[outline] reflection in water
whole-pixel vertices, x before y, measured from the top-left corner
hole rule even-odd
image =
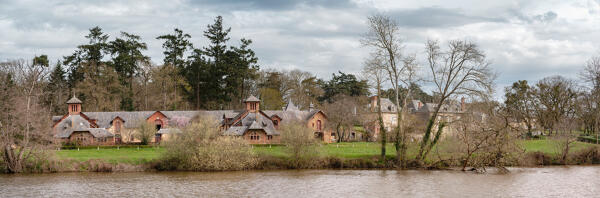
[[[458,171],[401,171],[379,170],[319,170],[226,172],[214,173],[178,172],[145,173],[70,173],[27,175],[0,175],[0,197],[125,197],[132,196],[155,197],[237,197],[241,196],[258,197],[409,197],[595,197],[600,195],[600,166],[575,166],[571,167],[536,168],[512,168],[510,175],[465,173]]]

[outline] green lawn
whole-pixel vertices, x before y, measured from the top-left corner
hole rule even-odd
[[[521,146],[525,149],[526,152],[535,152],[540,151],[549,154],[557,154],[559,149],[555,140],[543,139],[545,140],[526,140],[520,141]],[[571,146],[572,146],[570,151],[578,151],[587,148],[595,146],[594,144],[576,141],[571,144]]]
[[[114,148],[96,150],[98,149],[64,150],[56,151],[57,157],[64,159],[71,159],[79,161],[86,161],[92,159],[101,159],[111,163],[125,163],[140,164],[157,158],[166,150],[163,148],[140,148],[139,150],[136,148],[122,148],[118,149]]]
[[[79,161],[86,161],[92,159],[101,159],[113,163],[127,163],[140,164],[157,158],[166,150],[163,148],[140,148],[139,150],[135,148],[122,148],[118,150],[113,148],[109,149],[99,149],[101,150],[93,149],[69,150],[55,151],[58,157],[64,159],[71,159]],[[322,156],[333,156],[343,158],[355,158],[374,157],[380,155],[380,143],[370,142],[357,142],[355,143],[337,143],[320,145],[316,148],[319,149]],[[527,152],[541,151],[550,154],[557,154],[557,147],[554,140],[524,140],[519,142]],[[260,155],[268,155],[276,157],[287,157],[288,155],[285,151],[286,147],[282,146],[254,146],[253,148],[256,153]],[[577,151],[586,148],[595,146],[594,144],[579,142],[575,142],[571,151]],[[409,146],[408,153],[408,157],[414,157],[417,150],[417,144],[413,144]],[[387,144],[387,156],[391,157],[395,156],[395,150],[392,144]],[[443,150],[447,150],[444,144],[440,143],[440,151],[444,156]],[[432,151],[432,155],[436,151]]]

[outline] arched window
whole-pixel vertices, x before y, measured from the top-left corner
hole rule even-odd
[[[115,130],[116,133],[120,133],[121,127],[121,121],[119,120],[115,120],[114,124]]]
[[[155,122],[156,129],[157,131],[161,129],[163,124],[162,120],[158,119],[156,119]]]
[[[322,130],[321,120],[317,120],[317,130],[320,131]]]

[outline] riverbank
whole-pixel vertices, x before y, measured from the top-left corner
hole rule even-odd
[[[316,147],[318,155],[307,161],[291,163],[294,161],[284,146],[274,145],[259,145],[251,147],[258,159],[257,164],[250,169],[261,170],[300,169],[389,169],[396,168],[394,163],[395,151],[392,144],[387,144],[387,151],[386,160],[380,160],[380,144],[371,142],[356,142],[352,143],[337,143],[320,145]],[[39,167],[36,172],[129,172],[159,170],[164,170],[160,165],[160,158],[166,151],[164,147],[137,148],[133,147],[127,148],[108,148],[98,147],[96,148],[61,150],[51,152],[52,156],[49,160],[47,167]],[[515,159],[506,165],[511,166],[529,166],[562,165],[595,164],[600,163],[600,156],[599,147],[593,144],[581,142],[573,143],[568,160],[563,163],[559,158],[555,143],[551,140],[524,140],[519,142],[524,151]],[[438,149],[426,161],[427,167],[411,165],[411,169],[430,168],[436,169],[443,168],[450,168],[460,166],[464,153],[453,152],[449,145],[440,144]],[[417,152],[417,145],[409,145],[408,155],[411,160]]]

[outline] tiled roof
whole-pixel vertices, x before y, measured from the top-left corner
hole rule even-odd
[[[254,96],[252,94],[251,96],[244,100],[244,102],[260,102],[260,100]]]
[[[74,96],[73,97],[65,103],[70,104],[80,104],[83,102]]]

